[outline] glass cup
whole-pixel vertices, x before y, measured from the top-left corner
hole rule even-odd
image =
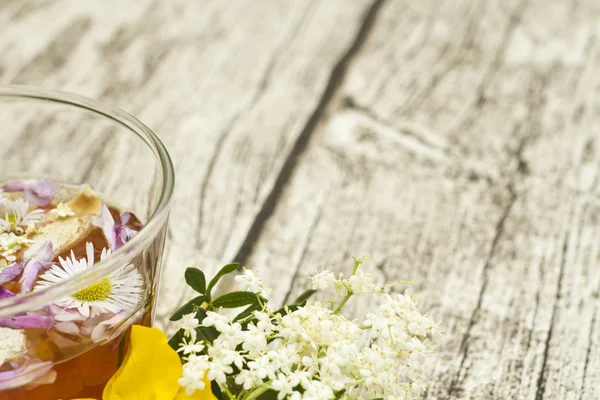
[[[0,400],[49,400],[79,398],[101,398],[103,388],[116,371],[127,349],[129,327],[134,324],[151,325],[161,268],[161,261],[174,179],[173,167],[166,149],[153,132],[132,116],[114,107],[75,95],[26,87],[0,87],[0,184],[31,179],[47,179],[68,185],[87,185],[124,211],[131,211],[143,225],[139,233],[103,261],[97,259],[92,268],[47,288],[7,298],[0,298]],[[114,314],[104,314],[82,318],[70,310],[60,317],[55,305],[63,299],[94,287],[112,276],[111,274],[129,264],[133,264],[143,282],[140,304]],[[10,321],[22,316],[43,316],[49,319],[49,328],[14,327]]]

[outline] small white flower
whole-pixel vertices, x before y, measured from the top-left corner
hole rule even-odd
[[[199,325],[199,321],[195,318],[195,314],[189,313],[191,314],[184,314],[179,323],[179,329],[182,329],[184,331],[184,335],[189,338],[194,342],[196,341],[196,335],[197,337],[196,329]]]
[[[242,331],[242,326],[238,323],[233,323],[229,325],[223,325],[220,330],[221,334],[217,340],[219,341],[219,345],[229,349],[235,349],[239,344],[243,342],[246,337],[246,333]]]
[[[54,220],[58,219],[62,219],[74,216],[76,216],[76,214],[71,208],[68,204],[61,202],[53,209],[49,211],[49,213],[50,217]]]
[[[141,300],[143,291],[143,279],[133,264],[128,264],[115,270],[105,278],[78,292],[70,294],[55,304],[65,308],[76,309],[87,318],[104,313],[117,313],[123,310],[129,310],[138,306]],[[92,243],[87,242],[86,247],[87,257],[77,260],[73,253],[65,259],[59,257],[60,266],[54,265],[40,276],[37,284],[34,290],[42,289],[71,278],[88,270],[94,266],[94,249]],[[101,254],[101,260],[107,258],[113,252],[104,248]]]
[[[278,400],[282,400],[284,398],[288,395],[290,395],[294,392],[294,388],[288,378],[288,377],[281,373],[279,373],[274,381],[270,384],[278,393]]]
[[[249,325],[244,339],[242,345],[243,350],[247,352],[250,357],[256,357],[262,353],[267,352],[267,343],[268,337],[265,333],[253,325]]]
[[[262,381],[254,372],[249,370],[244,369],[236,376],[235,381],[236,384],[242,386],[244,390],[248,390],[256,386],[261,385]]]
[[[243,274],[235,277],[236,282],[241,286],[241,290],[248,291],[259,294],[263,297],[268,298],[269,296],[269,291],[265,289],[263,281],[254,274],[252,270],[244,268],[243,270]]]
[[[372,399],[376,398],[413,400],[419,398],[424,389],[423,380],[416,369],[430,352],[424,340],[435,332],[435,324],[430,317],[420,314],[413,296],[405,295],[383,295],[383,303],[366,316],[365,321],[351,320],[329,308],[330,302],[323,304],[317,302],[298,308],[294,311],[288,309],[284,315],[272,313],[267,302],[264,309],[253,313],[254,319],[243,326],[226,316],[207,311],[207,316],[202,322],[202,326],[215,327],[221,334],[212,342],[201,342],[208,347],[198,347],[184,340],[180,352],[188,354],[180,384],[185,386],[188,394],[197,389],[196,385],[204,376],[231,390],[232,379],[238,388],[249,392],[267,383],[277,392],[278,399],[305,400],[330,400],[335,398],[334,392],[345,389],[342,399]],[[349,279],[337,278],[330,271],[321,271],[311,278],[314,289],[336,289],[336,294],[380,294],[382,290],[375,290],[369,275],[357,270]],[[262,282],[249,270],[236,279],[248,290],[255,292],[262,290]],[[206,356],[196,355],[206,350]]]
[[[16,261],[16,254],[27,247],[35,241],[29,239],[24,236],[19,236],[12,232],[7,233],[0,233],[0,259],[5,259],[8,265]]]
[[[353,293],[358,294],[364,294],[375,291],[375,286],[372,281],[372,277],[371,274],[365,274],[360,270],[359,270],[348,279],[348,283]]]
[[[236,358],[231,352],[231,350],[225,349],[218,347],[211,347],[207,350],[211,360],[208,370],[207,378],[211,381],[215,381],[221,384],[225,383],[227,379],[227,374],[231,374],[233,371],[232,365]]]
[[[196,342],[192,341],[189,343],[184,339],[183,338],[183,343],[179,349],[176,351],[183,353],[184,355],[195,354],[200,353],[206,348],[203,343],[199,342]]]
[[[269,378],[270,379],[275,379],[276,365],[272,364],[269,356],[265,354],[252,360],[248,362],[248,368],[255,373],[258,378],[263,379]]]
[[[334,288],[337,281],[334,275],[331,271],[326,270],[319,272],[314,275],[310,278],[312,282],[312,288],[315,290],[325,290]]]
[[[179,379],[178,384],[182,387],[186,387],[186,393],[189,397],[197,390],[202,390],[205,388],[205,384],[203,380],[206,372],[209,367],[208,356],[205,355],[199,356],[192,354],[186,360],[186,362],[183,366],[183,376]]]
[[[229,325],[230,317],[216,313],[208,310],[207,315],[202,322],[202,325],[206,327],[215,327],[220,333],[228,329]]]

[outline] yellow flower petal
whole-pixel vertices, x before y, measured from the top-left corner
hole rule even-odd
[[[174,399],[179,391],[178,379],[182,376],[182,366],[178,355],[168,344],[164,333],[156,328],[150,328],[134,325],[131,332],[130,345],[123,363],[117,372],[108,383],[103,393],[103,400],[161,400]]]
[[[158,328],[148,328],[136,325],[132,327],[130,345],[122,365],[107,385],[103,394],[103,400],[216,400],[212,393],[210,381],[205,377],[203,380],[205,384],[205,389],[201,391],[197,390],[192,396],[187,396],[185,389],[178,385],[178,380],[182,374],[182,366],[178,355],[167,343],[165,335]],[[97,399],[72,399],[70,400],[95,400]]]

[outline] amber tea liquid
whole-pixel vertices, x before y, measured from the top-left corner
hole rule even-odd
[[[5,354],[6,359],[0,359],[0,377],[15,374],[13,378],[0,378],[0,400],[49,400],[81,398],[101,399],[104,387],[118,369],[128,348],[130,325],[135,324],[150,326],[151,318],[152,290],[144,287],[149,278],[140,274],[142,258],[136,257],[118,274],[110,275],[101,290],[96,287],[66,296],[66,300],[56,304],[48,304],[43,310],[32,310],[31,315],[50,319],[49,327],[18,326],[24,315],[15,316],[17,326],[0,318],[0,355]],[[19,263],[26,263],[21,275],[1,284],[1,288],[6,289],[9,296],[18,296],[23,288],[22,278],[28,273],[28,258],[39,243],[52,243],[55,251],[35,279],[32,291],[42,283],[79,273],[70,266],[94,268],[89,261],[90,254],[96,263],[133,237],[143,226],[133,213],[126,213],[87,187],[62,185],[52,197],[51,202],[43,207],[30,204],[25,213],[23,203],[27,198],[26,191],[0,192],[0,205],[4,211],[4,223],[0,222],[0,245],[4,242],[4,248],[0,247],[0,283],[7,268],[19,269]],[[111,290],[116,290],[119,280],[128,276],[127,282],[135,282],[132,286],[111,300]],[[15,345],[2,342],[2,334],[24,340],[26,344],[15,350],[1,347]],[[18,251],[6,243],[23,242]],[[27,225],[27,214],[35,223]],[[119,304],[118,299],[125,297],[127,302]]]

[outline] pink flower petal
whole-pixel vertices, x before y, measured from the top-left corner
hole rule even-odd
[[[51,371],[53,366],[52,362],[43,362],[39,363],[36,363],[21,367],[14,370],[0,373],[0,390],[6,390],[23,386],[31,383],[38,379],[42,378]]]
[[[32,390],[39,386],[44,385],[53,384],[56,380],[57,376],[57,372],[55,370],[51,369],[50,371],[38,378],[33,380],[33,381],[28,384],[24,386],[24,389],[28,391]]]
[[[54,325],[55,328],[59,331],[68,334],[74,335],[78,335],[80,334],[80,330],[78,326],[73,322],[59,322]]]
[[[54,330],[50,331],[49,336],[52,340],[59,348],[60,349],[69,349],[80,346],[80,343],[77,342],[69,339],[63,336],[60,332]]]
[[[114,329],[116,325],[121,323],[127,319],[127,311],[123,310],[110,318],[106,320],[99,323],[92,331],[91,335],[91,339],[95,342],[100,341],[105,332],[110,329]]]
[[[54,315],[54,320],[60,322],[65,322],[82,321],[86,318],[76,310],[71,310],[60,307],[55,305],[51,305],[50,308],[51,313]]]

